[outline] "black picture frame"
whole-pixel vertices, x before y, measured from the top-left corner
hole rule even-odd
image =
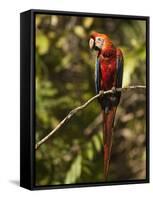
[[[93,13],[71,12],[64,11],[36,10],[30,10],[24,12],[20,14],[20,186],[32,190],[44,189],[63,188],[81,187],[96,186],[100,186],[130,184],[149,183],[149,51],[149,16],[137,16],[125,15],[105,14]],[[117,19],[131,19],[146,20],[146,83],[146,143],[146,179],[142,180],[117,181],[113,182],[97,183],[71,184],[56,185],[36,186],[35,183],[35,14],[42,14],[70,16],[99,17],[105,18],[109,17]]]

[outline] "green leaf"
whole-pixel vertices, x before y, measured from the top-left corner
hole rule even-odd
[[[42,55],[47,53],[49,46],[49,41],[47,37],[42,33],[41,32],[37,35],[36,40],[36,46],[38,49],[39,54]]]
[[[101,150],[102,142],[99,136],[98,135],[94,135],[93,138],[93,143],[95,147],[97,152],[99,152]]]
[[[71,166],[66,175],[65,182],[65,184],[75,183],[78,178],[80,177],[81,173],[81,171],[82,157],[79,153],[72,163]]]
[[[92,160],[94,156],[93,146],[92,142],[89,142],[86,147],[86,155],[89,160]]]
[[[77,26],[74,27],[74,32],[78,37],[83,38],[84,38],[86,34],[85,31],[82,26],[77,25]]]
[[[87,28],[89,28],[93,23],[94,19],[90,17],[86,17],[83,22],[83,25]]]

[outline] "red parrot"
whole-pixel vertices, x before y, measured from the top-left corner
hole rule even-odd
[[[118,105],[120,100],[121,94],[121,92],[115,92],[116,88],[121,88],[122,86],[123,68],[123,56],[122,51],[118,48],[116,48],[111,40],[107,35],[98,33],[97,32],[93,32],[90,37],[89,44],[90,49],[94,49],[97,53],[95,71],[95,80],[96,92],[98,95],[99,91],[106,91],[112,89],[113,93],[111,94],[104,95],[103,97],[99,97],[99,99],[98,100],[101,106],[103,118],[103,133],[104,155],[104,180],[107,181],[111,153],[112,141],[112,136],[114,124],[114,120],[117,108]]]

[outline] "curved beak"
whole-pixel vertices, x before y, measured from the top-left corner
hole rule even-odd
[[[92,49],[94,48],[94,43],[95,43],[93,38],[90,38],[89,43],[89,48]]]

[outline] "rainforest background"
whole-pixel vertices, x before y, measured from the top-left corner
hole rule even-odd
[[[122,49],[124,56],[124,65],[123,86],[134,85],[146,85],[146,22],[141,20],[106,18],[80,17],[53,15],[47,15],[37,14],[35,26],[36,32],[36,49],[35,53],[36,85],[36,143],[45,136],[74,108],[82,104],[90,98],[95,95],[94,75],[95,59],[95,53],[90,51],[88,44],[90,33],[94,31],[109,35],[115,45]],[[82,183],[103,182],[103,152],[102,129],[102,117],[100,111],[100,106],[96,100],[86,108],[80,112],[67,123],[64,127],[60,129],[45,143],[36,151],[36,185],[52,185],[76,183]],[[116,115],[110,168],[108,181],[119,181],[145,179],[146,175],[146,95],[144,90],[130,90],[123,94]]]

